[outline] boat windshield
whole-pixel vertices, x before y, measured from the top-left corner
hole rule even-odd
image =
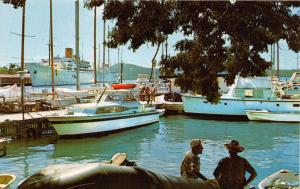
[[[132,93],[128,92],[124,93],[112,93],[108,94],[105,100],[105,102],[117,102],[121,101],[130,102],[135,102],[137,101],[135,97],[134,97]]]

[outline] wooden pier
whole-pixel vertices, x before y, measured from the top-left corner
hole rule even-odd
[[[17,84],[19,87],[20,85],[20,75],[18,74],[0,74],[0,86],[12,85]],[[31,79],[30,74],[25,74],[24,77],[24,84],[25,86],[29,86],[33,84],[32,83]]]
[[[24,138],[37,137],[45,135],[51,136],[56,135],[56,133],[54,129],[51,125],[51,124],[45,116],[47,115],[51,115],[60,113],[62,111],[46,111],[44,112],[35,112],[25,113],[24,115],[25,119],[23,121],[22,114],[23,113],[11,114],[1,114],[0,117],[0,138],[3,137]]]

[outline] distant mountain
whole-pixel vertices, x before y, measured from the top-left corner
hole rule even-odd
[[[292,70],[280,70],[279,75],[280,73],[280,77],[291,77],[294,72],[300,72],[300,69],[294,69]],[[272,70],[273,74],[276,73],[276,70]]]
[[[147,68],[139,66],[132,64],[124,63],[123,67],[124,75],[124,80],[136,80],[139,73],[140,74],[147,74],[149,78],[151,73],[151,68]],[[291,70],[280,70],[280,76],[283,77],[291,77],[292,73],[295,72],[300,72],[300,70],[298,69],[295,69]],[[112,71],[119,73],[120,71],[120,64],[115,64],[111,66]],[[158,78],[160,74],[159,71],[159,69],[156,69],[156,77]],[[275,69],[274,71],[273,69],[273,74],[276,73]],[[265,73],[268,74],[268,71]]]
[[[132,64],[124,63],[123,66],[123,74],[124,80],[136,80],[139,73],[140,74],[147,74],[149,78],[151,73],[151,68],[147,68],[139,66]],[[120,73],[121,65],[119,64],[115,64],[111,66],[111,69],[113,72]],[[156,77],[159,77],[159,71],[160,70],[156,69]]]

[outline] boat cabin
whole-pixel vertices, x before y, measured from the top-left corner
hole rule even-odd
[[[273,92],[272,82],[270,78],[265,77],[261,77],[245,78],[236,76],[238,77],[235,79],[235,83],[230,87],[227,95],[230,95],[237,98],[242,98],[263,99],[269,99],[276,98],[276,97]]]
[[[79,104],[74,105],[70,107],[69,106],[68,114],[73,115],[74,113],[95,114],[103,114],[118,113],[123,112],[121,113],[139,112],[143,111],[143,107],[133,94],[132,90],[110,90],[106,91],[102,94],[98,95],[93,103]]]

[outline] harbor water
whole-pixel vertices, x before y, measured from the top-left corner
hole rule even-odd
[[[135,160],[139,166],[153,171],[176,176],[180,176],[180,164],[185,154],[189,149],[189,141],[193,138],[201,138],[204,142],[204,149],[203,153],[200,157],[201,161],[201,172],[209,178],[213,178],[212,174],[219,160],[228,154],[223,145],[233,139],[239,140],[246,150],[239,155],[246,157],[255,168],[258,175],[252,184],[257,186],[260,180],[269,175],[281,169],[288,169],[299,173],[299,133],[300,125],[296,123],[274,123],[224,121],[204,120],[190,117],[183,115],[175,115],[161,118],[160,122],[158,123],[101,137],[76,139],[68,139],[46,138],[18,141],[14,141],[7,146],[7,156],[0,159],[0,168],[2,172],[15,174],[18,178],[13,184],[12,188],[16,188],[17,184],[22,180],[39,170],[49,165],[67,163],[79,163],[98,162],[109,160],[113,154],[120,152],[126,152],[131,160]]]

